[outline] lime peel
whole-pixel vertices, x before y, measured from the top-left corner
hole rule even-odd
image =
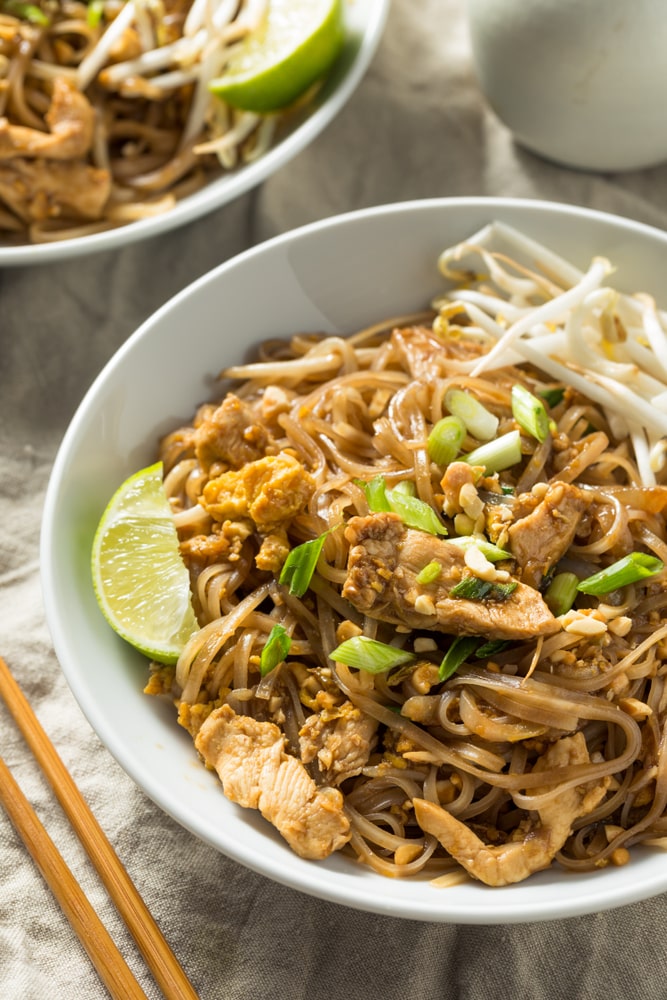
[[[292,104],[313,84],[327,73],[340,53],[345,38],[343,0],[270,0],[267,12],[257,29],[240,42],[222,75],[210,82],[209,89],[233,107],[245,111],[268,113],[280,110]]]
[[[102,516],[93,541],[91,566],[94,591],[102,613],[116,633],[145,655],[156,661],[167,664],[175,663],[187,641],[198,628],[192,605],[188,571],[180,555],[178,538],[172,513],[163,485],[163,464],[159,462],[130,476],[113,495]]]

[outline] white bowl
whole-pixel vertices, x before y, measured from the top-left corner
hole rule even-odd
[[[389,10],[390,0],[356,0],[345,4],[346,41],[341,56],[316,98],[297,115],[265,155],[255,161],[224,174],[208,183],[198,191],[179,200],[174,208],[161,215],[147,218],[101,233],[44,244],[16,244],[0,241],[0,267],[48,263],[101,251],[115,249],[174,229],[212,212],[260,184],[310,144],[334,118],[347,102],[362,79],[378,47]]]
[[[634,849],[629,865],[575,876],[555,867],[515,886],[492,889],[472,883],[439,890],[426,881],[389,880],[339,855],[319,863],[301,860],[255,811],[240,809],[225,799],[217,778],[200,765],[190,737],[177,726],[172,706],[141,694],[147,675],[147,662],[113,634],[98,610],[90,581],[90,550],[94,529],[107,500],[126,475],[154,460],[159,436],[191,415],[198,403],[215,395],[213,375],[245,355],[260,339],[306,330],[351,332],[379,319],[421,308],[442,288],[435,264],[439,251],[495,219],[510,223],[584,266],[595,253],[607,256],[617,265],[618,286],[660,294],[667,262],[667,234],[633,222],[577,208],[539,202],[466,198],[422,201],[377,208],[330,219],[281,236],[218,267],[168,302],[125,343],[98,377],[78,409],[57,456],[45,503],[41,555],[46,613],[56,652],[71,688],[94,730],[128,774],[159,806],[190,831],[239,862],[271,878],[308,893],[365,910],[416,919],[462,923],[504,923],[572,916],[618,906],[667,890],[667,856],[656,849]]]

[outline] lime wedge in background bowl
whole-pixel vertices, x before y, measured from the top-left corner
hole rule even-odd
[[[270,0],[267,10],[257,30],[248,35],[239,45],[223,74],[209,84],[211,91],[232,106],[242,110],[264,113],[280,110],[291,104],[313,84],[327,73],[340,53],[344,39],[343,0]]]
[[[189,574],[180,555],[177,534],[170,506],[163,488],[162,463],[157,463],[130,476],[113,495],[98,525],[92,548],[92,574],[95,593],[100,609],[111,626],[120,636],[151,659],[166,664],[175,663],[183,647],[197,627],[190,597]]]

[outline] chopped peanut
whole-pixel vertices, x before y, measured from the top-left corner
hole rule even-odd
[[[350,638],[361,635],[362,633],[362,629],[354,623],[348,620],[343,620],[338,626],[336,632],[336,639],[339,644]]]
[[[417,858],[422,851],[423,845],[419,843],[415,844],[406,843],[397,848],[394,855],[394,861],[399,866],[408,864]]]
[[[418,636],[414,641],[413,647],[415,653],[420,653],[429,651],[433,651],[437,649],[437,644],[434,639],[426,636]]]
[[[436,609],[432,598],[426,594],[420,594],[416,599],[414,605],[415,611],[421,614],[430,615],[436,615]]]
[[[626,616],[622,616],[608,621],[608,630],[617,636],[622,637],[628,634],[632,627],[632,619]]]
[[[419,694],[427,694],[439,681],[439,671],[437,665],[426,662],[423,662],[418,665],[412,673],[410,680],[413,687]]]
[[[464,557],[466,566],[470,569],[473,574],[480,579],[491,582],[495,581],[497,577],[497,572],[495,567],[483,554],[480,549],[474,545],[465,550]]]
[[[477,490],[473,483],[464,483],[461,487],[459,494],[459,503],[465,513],[474,521],[484,512],[484,504],[479,495]]]
[[[608,843],[611,843],[612,840],[620,834],[624,832],[624,828],[620,826],[616,825],[609,824],[605,826],[605,835]]]
[[[634,719],[643,719],[653,714],[651,707],[645,703],[631,697],[627,697],[619,700],[619,707]]]

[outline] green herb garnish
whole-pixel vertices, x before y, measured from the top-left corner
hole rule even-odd
[[[490,640],[482,644],[475,652],[475,657],[479,659],[487,658],[495,655],[505,650],[510,644],[508,640]]]
[[[565,394],[565,388],[552,388],[550,389],[546,389],[540,392],[540,396],[547,404],[551,408],[552,408],[558,405],[563,401]]]
[[[442,572],[442,564],[437,560],[433,560],[425,565],[416,577],[416,582],[421,585],[425,585],[436,581]]]
[[[392,511],[386,494],[386,479],[381,475],[377,475],[367,482],[356,478],[354,482],[364,491],[369,509],[372,513],[387,512]]]
[[[31,23],[44,27],[48,27],[50,23],[50,19],[39,6],[19,0],[1,0],[0,9],[9,14],[22,18]]]
[[[415,662],[417,658],[414,653],[404,650],[365,636],[354,636],[343,642],[331,652],[330,658],[334,661],[374,674],[384,673],[394,667],[409,663]]]
[[[660,559],[645,553],[633,552],[595,574],[579,582],[577,590],[583,593],[596,596],[604,594],[630,584],[655,575],[663,570],[664,564]]]
[[[101,22],[104,11],[104,0],[89,0],[86,20],[89,27],[96,28]]]
[[[577,594],[579,580],[575,573],[568,572],[562,572],[555,575],[549,584],[544,594],[544,599],[549,609],[555,617],[565,614],[572,608]]]
[[[318,538],[305,542],[291,550],[284,564],[278,582],[289,586],[289,593],[301,598],[309,586],[328,532],[324,532]]]
[[[540,443],[544,442],[549,435],[549,417],[542,401],[535,396],[521,384],[513,384],[511,392],[511,405],[514,418],[523,429]]]
[[[474,547],[478,548],[487,559],[492,562],[496,562],[513,558],[512,553],[497,546],[489,541],[485,538],[478,535],[464,535],[450,538],[449,542],[464,550]]]
[[[439,668],[439,680],[444,681],[453,675],[456,671],[472,654],[480,643],[480,638],[473,636],[461,636],[454,639],[443,659]]]
[[[486,581],[472,575],[467,575],[449,591],[449,597],[473,600],[489,600],[500,601],[507,600],[518,586],[517,582],[501,583]]]
[[[466,428],[462,420],[458,416],[450,415],[439,420],[433,427],[427,441],[427,450],[430,459],[438,465],[444,467],[454,461],[459,454],[466,432]]]
[[[522,457],[520,431],[513,430],[481,446],[461,459],[473,466],[483,466],[487,475],[509,468],[519,463]]]
[[[495,437],[499,422],[498,418],[493,414],[475,397],[470,392],[457,388],[453,388],[446,391],[444,403],[450,412],[461,420],[470,434],[480,441],[489,441]]]
[[[277,624],[272,627],[260,656],[260,673],[263,678],[283,661],[288,654],[291,644],[291,639],[284,627],[281,625]]]
[[[395,488],[388,490],[383,476],[379,475],[366,483],[360,480],[354,480],[364,491],[370,511],[376,513],[391,511],[399,515],[404,525],[434,534],[447,535],[447,530],[431,506],[414,495],[414,484],[408,480],[399,483]]]
[[[388,490],[386,494],[391,510],[399,515],[406,526],[418,529],[434,535],[447,535],[447,529],[430,505],[418,498],[398,490]]]

